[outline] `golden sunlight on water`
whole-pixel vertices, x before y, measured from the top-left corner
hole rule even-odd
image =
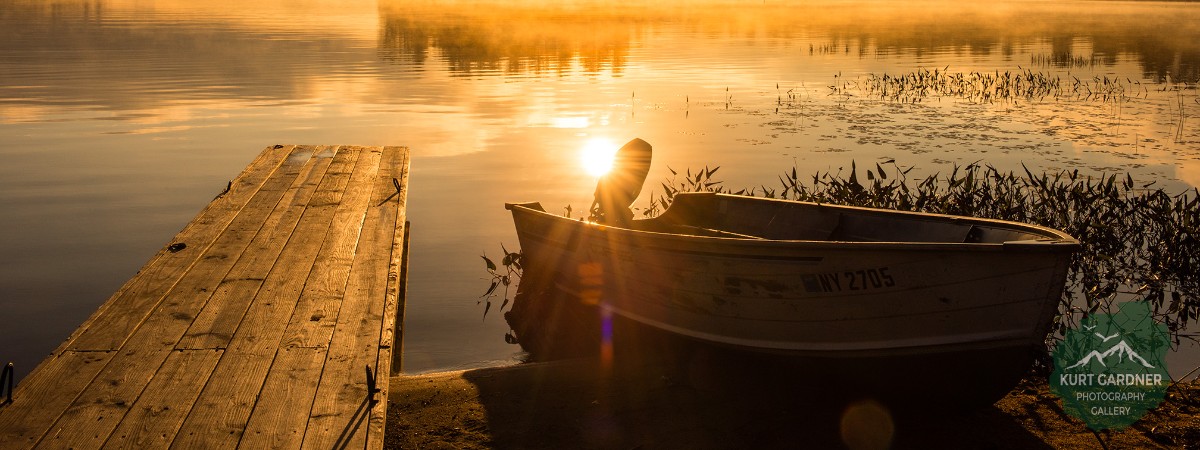
[[[133,273],[266,144],[408,145],[414,154],[410,215],[415,219],[405,368],[417,371],[469,366],[511,358],[517,351],[500,340],[507,328],[494,312],[481,326],[476,303],[479,253],[515,241],[503,202],[540,201],[550,212],[588,204],[601,177],[617,144],[639,136],[653,145],[655,157],[642,199],[673,169],[720,166],[725,188],[776,186],[776,176],[794,166],[802,174],[893,160],[920,173],[944,173],[977,161],[1012,170],[1074,170],[1092,174],[1131,171],[1135,179],[1181,188],[1200,185],[1200,69],[1200,9],[1196,3],[999,1],[995,2],[761,1],[652,1],[278,0],[196,2],[181,0],[0,0],[0,203],[7,216],[0,223],[0,298],[17,304],[0,322],[0,340],[30,350],[17,367],[26,371]],[[910,100],[865,89],[872,76],[904,77],[924,69],[950,71],[934,88],[976,73],[1044,75],[1062,83],[1049,95],[984,100],[941,92]],[[1116,93],[1110,97],[1076,95],[1093,89]],[[931,87],[893,84],[905,93]],[[65,266],[74,285],[62,283]]]

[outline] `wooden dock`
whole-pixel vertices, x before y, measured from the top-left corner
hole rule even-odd
[[[224,191],[15,388],[13,403],[0,407],[0,448],[382,448],[388,380],[403,312],[408,152],[404,147],[276,146],[266,148]]]

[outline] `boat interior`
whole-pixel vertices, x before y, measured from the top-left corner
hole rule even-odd
[[[656,218],[635,221],[634,228],[638,230],[690,235],[750,239],[862,242],[991,243],[1018,241],[1057,240],[1062,238],[1034,227],[968,218],[852,207],[704,193],[680,193],[664,213]]]

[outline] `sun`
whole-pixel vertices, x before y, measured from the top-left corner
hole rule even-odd
[[[580,150],[582,166],[587,173],[593,176],[600,177],[606,174],[611,170],[614,158],[617,148],[613,142],[604,138],[592,138],[587,141]]]

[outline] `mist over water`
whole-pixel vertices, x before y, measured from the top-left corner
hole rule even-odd
[[[1009,170],[1074,170],[1093,175],[1130,172],[1136,180],[1181,192],[1200,183],[1200,3],[1112,2],[795,2],[416,1],[50,1],[0,0],[0,281],[0,362],[15,361],[19,377],[31,370],[131,276],[265,147],[276,144],[402,145],[413,150],[408,215],[413,224],[403,369],[411,373],[517,361],[520,349],[503,342],[508,327],[494,310],[486,319],[477,301],[487,286],[480,254],[496,255],[517,241],[503,202],[539,201],[550,210],[587,207],[596,181],[580,163],[582,149],[595,138],[621,143],[638,136],[655,146],[648,189],[675,169],[720,165],[726,187],[774,186],[784,170],[812,173],[893,159],[919,176],[979,161]],[[868,89],[872,79],[903,77],[926,70],[952,74],[1028,74],[1059,81],[1057,93],[985,99],[935,93],[903,98]]]

